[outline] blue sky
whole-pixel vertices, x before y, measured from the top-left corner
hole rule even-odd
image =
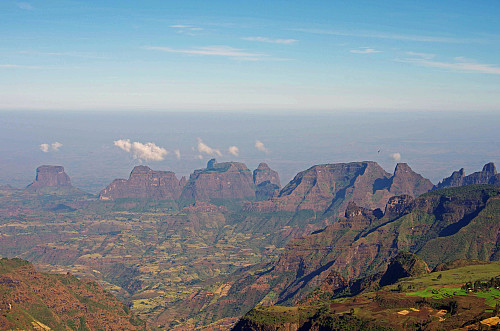
[[[274,111],[285,110],[308,111],[378,110],[499,111],[500,100],[500,1],[198,1],[4,1],[0,2],[0,109],[117,110],[255,110]]]

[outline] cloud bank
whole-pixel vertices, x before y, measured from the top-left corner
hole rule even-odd
[[[114,141],[114,145],[127,152],[132,154],[133,158],[145,161],[160,161],[164,159],[168,152],[166,149],[156,145],[155,143],[149,142],[144,144],[139,142],[130,142],[130,139],[123,139]]]
[[[45,153],[51,152],[51,151],[55,152],[59,151],[59,148],[63,146],[62,144],[58,142],[55,142],[51,144],[45,143],[40,144],[40,150]]]

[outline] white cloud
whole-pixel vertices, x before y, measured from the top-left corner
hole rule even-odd
[[[266,148],[264,144],[264,143],[259,140],[256,140],[255,147],[258,150],[263,152],[267,154],[269,153],[269,149]]]
[[[194,33],[192,32],[198,31],[202,31],[203,29],[199,27],[192,26],[192,25],[177,24],[175,25],[170,25],[169,27],[176,30],[177,33],[182,34],[194,35]]]
[[[500,67],[494,66],[496,65],[478,63],[474,60],[468,59],[461,57],[455,57],[453,62],[446,62],[436,61],[432,60],[433,57],[429,58],[419,57],[411,58],[399,60],[397,61],[409,63],[421,66],[446,69],[453,71],[463,72],[470,73],[479,73],[500,75]]]
[[[24,2],[18,2],[17,4],[18,8],[25,10],[33,10],[34,8],[33,6],[28,3]]]
[[[379,53],[383,51],[379,51],[372,48],[366,47],[361,47],[358,49],[354,49],[349,51],[352,53],[360,54],[364,54]]]
[[[234,156],[238,156],[239,154],[239,148],[236,146],[231,146],[228,148],[228,152]]]
[[[59,148],[63,146],[64,145],[58,142],[55,142],[51,144],[46,143],[42,143],[39,147],[42,152],[47,153],[52,151],[55,152],[59,151]]]
[[[292,44],[298,41],[299,40],[293,39],[275,39],[264,37],[244,37],[243,40],[252,41],[262,42],[269,43],[280,44],[284,44],[289,45],[287,44]]]
[[[123,139],[115,141],[114,140],[114,145],[118,147],[127,152],[130,152],[132,146],[129,139]]]
[[[156,145],[155,143],[149,142],[144,144],[139,142],[133,142],[131,143],[129,139],[124,139],[120,140],[114,141],[114,145],[127,152],[131,153],[134,159],[137,159],[147,161],[159,161],[163,160],[168,153],[166,149]]]
[[[394,153],[389,156],[395,161],[398,162],[401,160],[401,154],[399,153]]]
[[[450,43],[462,43],[477,42],[480,40],[472,39],[456,38],[436,36],[416,35],[393,34],[374,31],[369,32],[365,31],[357,31],[353,32],[349,31],[327,30],[315,29],[301,28],[296,29],[290,29],[293,31],[297,31],[307,33],[328,35],[343,36],[351,37],[368,38],[384,39],[399,40],[408,41],[427,42]]]
[[[204,143],[203,142],[201,138],[198,138],[198,144],[197,149],[199,153],[204,153],[208,155],[215,155],[222,156],[222,153],[219,151],[221,150],[215,149],[210,147]]]
[[[429,60],[435,57],[435,54],[426,53],[416,52],[408,51],[410,52],[406,52],[407,55],[419,57],[424,59],[428,59]]]
[[[49,152],[49,148],[50,148],[49,144],[44,143],[40,145],[40,150],[45,153],[48,153]]]
[[[175,151],[174,149],[174,153],[177,159],[180,160],[181,158],[181,154],[179,149],[176,149]]]
[[[64,146],[62,144],[58,142],[55,142],[51,144],[51,147],[53,151],[58,151],[60,147]]]
[[[216,46],[198,47],[194,49],[175,49],[167,47],[152,46],[148,46],[144,49],[155,50],[172,53],[178,53],[192,55],[220,56],[221,56],[246,60],[257,60],[268,55],[265,54],[246,52],[241,49],[234,48],[229,46]]]

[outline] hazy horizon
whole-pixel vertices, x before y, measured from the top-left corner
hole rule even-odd
[[[2,170],[0,174],[0,183],[22,188],[33,181],[36,167],[45,164],[63,165],[75,186],[92,193],[97,193],[115,178],[127,178],[134,165],[145,164],[156,170],[173,170],[179,179],[206,165],[208,159],[215,158],[220,162],[229,161],[244,162],[252,171],[261,162],[266,162],[280,174],[283,186],[299,172],[316,164],[361,161],[376,161],[387,171],[392,173],[397,162],[406,162],[416,171],[435,183],[462,167],[469,173],[480,171],[486,162],[500,163],[500,133],[497,129],[500,116],[494,113],[473,114],[465,113],[386,113],[377,112],[290,114],[234,113],[112,112],[0,112],[0,139],[5,142],[0,148]],[[128,151],[122,147],[116,141],[131,142]],[[262,142],[257,149],[256,141]]]

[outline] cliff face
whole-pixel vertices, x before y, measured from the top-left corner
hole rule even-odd
[[[39,188],[50,187],[56,187],[68,188],[72,187],[70,179],[68,175],[64,172],[64,167],[60,166],[48,165],[42,165],[36,169],[36,178],[34,182],[27,187],[33,189]]]
[[[495,165],[491,162],[484,165],[482,171],[476,172],[466,176],[463,168],[458,171],[453,172],[451,176],[446,178],[435,187],[438,188],[457,187],[461,186],[477,184],[500,184],[500,176],[497,172]]]
[[[116,179],[102,191],[99,196],[99,200],[113,200],[121,198],[142,198],[158,200],[174,200],[179,198],[182,188],[181,184],[173,172],[167,171],[155,171],[146,166],[136,166],[132,171],[128,180],[124,179]]]
[[[255,197],[255,188],[251,171],[247,168],[245,164],[237,162],[231,162],[217,163],[214,158],[208,162],[206,169],[195,170],[187,182],[180,196],[181,199],[191,199],[205,201],[213,199],[242,199]]]

